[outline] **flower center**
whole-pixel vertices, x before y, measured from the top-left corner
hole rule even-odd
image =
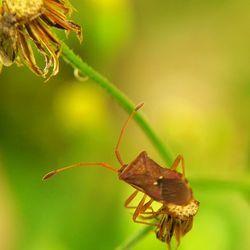
[[[185,220],[189,218],[194,216],[197,212],[199,207],[199,202],[195,200],[193,200],[188,203],[188,204],[184,206],[172,204],[168,204],[167,206],[170,214],[173,216],[178,218],[182,220]]]
[[[2,2],[4,3],[10,13],[16,14],[17,19],[30,19],[39,15],[41,11],[41,9],[43,5],[43,0],[6,0]]]

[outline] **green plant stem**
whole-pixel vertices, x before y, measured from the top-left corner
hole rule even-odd
[[[118,247],[114,250],[122,250],[131,249],[131,247],[135,245],[151,231],[155,229],[151,226],[145,226],[144,228],[138,231],[125,241]]]
[[[73,52],[68,46],[63,43],[62,46],[62,56],[64,60],[68,63],[74,68],[79,69],[80,73],[88,77],[107,91],[123,109],[129,113],[132,112],[135,107],[135,104],[122,92],[113,84],[107,79],[91,67],[86,63],[82,61],[82,59]],[[170,166],[172,162],[172,157],[170,151],[166,149],[159,137],[155,133],[143,115],[139,112],[135,114],[134,118],[139,125],[148,137],[159,153],[165,162],[166,166]]]

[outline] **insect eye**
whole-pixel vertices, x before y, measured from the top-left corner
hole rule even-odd
[[[128,165],[129,164],[124,164],[118,171],[118,173],[122,173],[126,168]]]

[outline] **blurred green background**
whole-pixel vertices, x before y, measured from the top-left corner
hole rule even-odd
[[[77,11],[72,17],[83,26],[84,42],[80,45],[74,35],[70,35],[67,43],[87,62],[110,79],[136,103],[145,102],[144,112],[157,133],[171,150],[174,156],[180,153],[184,155],[186,163],[186,175],[191,182],[195,196],[201,203],[199,212],[195,218],[193,230],[181,240],[180,250],[229,250],[233,249],[248,250],[250,245],[250,222],[249,193],[244,193],[230,185],[223,186],[214,181],[249,183],[250,154],[250,4],[248,0],[230,1],[176,1],[156,0],[152,1],[138,0],[71,0]],[[68,171],[45,183],[40,178],[50,170],[79,162],[105,161],[118,167],[114,154],[114,150],[121,127],[127,115],[110,97],[104,90],[91,81],[79,82],[73,78],[73,70],[61,60],[59,75],[45,83],[26,68],[15,66],[4,68],[0,78],[0,250],[108,250],[113,249],[144,226],[132,222],[131,212],[123,208],[123,202],[134,189],[121,182],[112,172],[96,167]],[[131,162],[141,150],[146,150],[153,159],[163,165],[163,161],[137,125],[132,121],[122,144],[121,153],[125,161]],[[153,232],[134,247],[135,250],[166,249],[166,245],[157,240]]]

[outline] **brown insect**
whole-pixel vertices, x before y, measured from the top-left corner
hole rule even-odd
[[[180,237],[184,235],[192,228],[193,216],[197,213],[199,202],[194,199],[191,187],[185,177],[184,160],[182,156],[178,155],[170,168],[164,168],[148,157],[147,153],[144,151],[139,154],[136,159],[129,164],[125,164],[121,158],[119,149],[122,138],[129,122],[137,111],[144,105],[140,103],[129,116],[122,128],[115,151],[116,157],[121,166],[119,170],[105,162],[87,163],[79,163],[52,171],[47,174],[43,177],[44,181],[58,173],[68,169],[83,166],[91,166],[95,165],[107,168],[117,173],[119,178],[127,183],[136,189],[128,198],[125,202],[125,207],[134,209],[133,218],[133,222],[140,223],[156,227],[156,235],[158,239],[167,243],[168,248],[172,237],[174,234],[179,245]],[[143,196],[139,203],[136,207],[130,205],[139,192],[143,192]],[[156,202],[162,206],[155,212],[152,203]],[[177,172],[176,169],[180,163],[182,168],[182,173]]]

